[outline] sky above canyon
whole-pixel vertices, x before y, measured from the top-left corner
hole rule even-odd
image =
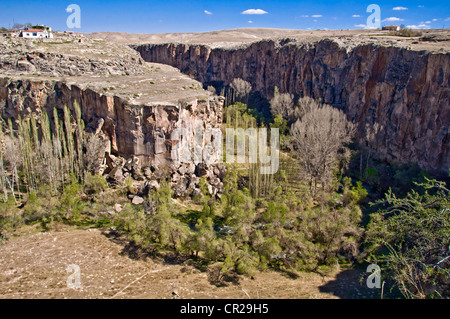
[[[10,1],[0,0],[0,27],[9,27],[16,23],[27,23],[48,25],[59,31],[68,30],[87,33],[96,32],[163,33],[198,32],[239,28],[275,28],[308,30],[327,29],[367,29],[367,19],[373,12],[367,12],[368,5],[376,4],[380,7],[381,25],[403,25],[407,27],[425,29],[431,28],[436,29],[450,26],[450,8],[448,0],[438,1],[433,0],[403,1],[382,1],[372,0],[367,2],[357,1],[322,1],[318,0],[302,1],[255,1],[241,0],[209,1],[189,0],[163,1],[143,0],[98,1],[80,0],[62,1],[34,0]],[[68,28],[67,20],[75,11],[67,12],[65,8],[74,3],[80,7],[80,28]]]

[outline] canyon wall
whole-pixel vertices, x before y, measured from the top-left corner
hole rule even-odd
[[[363,133],[365,127],[372,127],[377,123],[381,128],[371,145],[378,156],[391,162],[400,163],[416,162],[423,168],[448,175],[450,164],[450,53],[431,53],[427,51],[412,51],[405,48],[380,46],[372,44],[363,44],[350,49],[343,47],[328,39],[313,43],[298,43],[294,40],[286,40],[267,40],[231,49],[173,43],[133,45],[133,49],[137,50],[145,61],[168,64],[177,68],[205,84],[227,85],[235,78],[241,78],[251,83],[254,91],[269,99],[273,96],[275,85],[283,92],[320,99],[326,103],[343,110],[350,120],[358,124],[360,137]]]
[[[0,113],[4,119],[17,120],[19,115],[23,118],[33,113],[38,114],[41,109],[47,111],[51,118],[54,106],[62,112],[64,104],[73,110],[75,101],[81,106],[82,114],[86,127],[95,130],[99,122],[103,123],[101,128],[104,134],[109,138],[111,146],[111,153],[125,158],[138,157],[142,164],[170,164],[172,147],[175,143],[171,139],[171,135],[174,129],[181,127],[191,129],[193,139],[193,129],[196,121],[201,121],[204,129],[221,127],[223,99],[219,97],[208,97],[201,99],[180,100],[178,104],[172,105],[151,104],[147,105],[135,105],[120,97],[109,95],[104,95],[95,91],[57,81],[53,81],[22,79],[0,78]]]

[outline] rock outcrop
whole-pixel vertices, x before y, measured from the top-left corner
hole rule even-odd
[[[48,42],[44,42],[36,44],[32,42],[14,41],[10,42],[0,41],[0,67],[1,73],[9,75],[28,74],[47,76],[70,76],[93,75],[97,76],[124,75],[138,75],[144,73],[144,62],[133,50],[122,48],[113,52],[113,49],[106,46],[104,52],[96,52],[93,47],[89,52],[87,48],[94,45],[92,40],[74,47],[83,47],[86,49],[72,52],[67,48],[69,52],[54,50],[50,48],[55,45]],[[68,46],[69,44],[60,43],[58,46]]]
[[[102,133],[107,136],[110,142],[110,153],[128,159],[134,157],[138,158],[141,164],[163,165],[172,163],[171,152],[175,141],[170,140],[173,130],[181,127],[189,129],[194,127],[196,121],[201,121],[204,128],[220,128],[222,121],[222,113],[223,99],[219,97],[208,97],[201,99],[182,100],[176,104],[159,104],[137,105],[117,96],[104,95],[90,89],[84,89],[76,85],[70,85],[57,81],[2,78],[0,82],[0,113],[4,119],[17,120],[19,115],[23,118],[33,113],[38,113],[41,109],[47,111],[51,118],[54,106],[61,111],[66,104],[72,110],[76,101],[81,107],[83,119],[88,129],[96,134]],[[193,139],[194,130],[190,130],[193,135],[189,138]]]
[[[234,48],[213,48],[203,45],[192,45],[175,43],[132,45],[146,61],[169,64],[194,77],[201,83],[226,86],[235,78],[241,78],[252,83],[254,91],[269,99],[273,96],[275,86],[279,87],[280,92],[288,92],[300,96],[309,96],[323,101],[343,110],[350,119],[358,124],[361,135],[364,127],[378,124],[381,128],[375,139],[373,146],[378,156],[392,162],[403,163],[417,162],[423,168],[446,174],[450,166],[450,54],[422,51],[413,51],[406,48],[380,46],[373,44],[364,44],[351,48],[341,46],[333,40],[323,40],[313,43],[299,43],[294,39],[273,41],[269,40]]]

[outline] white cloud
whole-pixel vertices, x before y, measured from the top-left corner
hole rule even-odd
[[[397,17],[390,17],[388,18],[387,18],[381,21],[384,22],[392,22],[399,21],[403,21],[405,20]]]
[[[312,18],[320,18],[323,16],[319,14],[315,14],[317,15],[311,15]]]
[[[204,13],[208,15],[212,15],[213,13],[207,10],[204,10]]]
[[[432,22],[430,21],[427,21],[423,23],[427,24],[430,24]]]
[[[418,5],[419,8],[423,8],[425,6],[423,5]]]
[[[393,10],[397,11],[408,10],[408,8],[400,6],[398,7],[394,7]]]
[[[444,20],[446,21],[450,21],[450,17],[449,17]]]
[[[242,12],[241,13],[241,14],[252,15],[260,15],[269,13],[261,9],[249,9],[247,10],[246,10]]]
[[[314,19],[313,22],[318,22],[318,20],[316,19]]]
[[[358,15],[355,14],[351,16],[354,18],[358,18],[362,16]]]
[[[407,25],[406,27],[410,29],[430,29],[430,26],[429,26],[425,24],[422,23],[418,25]]]
[[[369,27],[365,24],[359,24],[355,25],[355,27],[367,29],[376,29],[376,27]]]
[[[439,19],[434,18],[436,19],[432,19],[433,22],[435,22]]]
[[[251,24],[254,22],[250,20],[249,19],[248,23]]]
[[[300,17],[304,18],[308,18],[310,16],[306,15],[301,15]]]

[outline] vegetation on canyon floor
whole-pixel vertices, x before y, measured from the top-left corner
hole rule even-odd
[[[275,91],[271,104],[272,117],[268,117],[248,107],[251,85],[237,79],[225,94],[229,99],[224,111],[224,127],[256,128],[266,126],[278,128],[281,134],[280,170],[275,175],[262,175],[259,170],[261,163],[228,165],[221,194],[213,197],[203,176],[200,182],[200,193],[188,198],[176,199],[169,179],[161,181],[158,187],[149,191],[140,205],[131,204],[127,195],[133,192],[133,179],[129,176],[122,185],[109,185],[105,177],[93,173],[96,167],[92,154],[99,152],[100,141],[85,132],[79,106],[50,114],[43,113],[16,121],[2,123],[1,138],[0,176],[3,194],[0,206],[0,232],[2,240],[6,240],[24,225],[39,224],[44,231],[57,229],[63,224],[85,227],[111,227],[150,255],[172,255],[179,260],[190,259],[198,268],[207,273],[211,283],[220,286],[238,276],[251,276],[255,270],[272,270],[325,272],[339,264],[376,263],[383,266],[383,279],[388,285],[394,298],[399,291],[405,298],[449,298],[450,226],[449,192],[444,183],[431,178],[428,173],[416,167],[390,168],[375,159],[370,147],[371,135],[376,134],[376,127],[360,141],[354,140],[353,126],[340,111],[307,97],[294,102],[293,96]],[[366,146],[354,150],[358,143]]]

